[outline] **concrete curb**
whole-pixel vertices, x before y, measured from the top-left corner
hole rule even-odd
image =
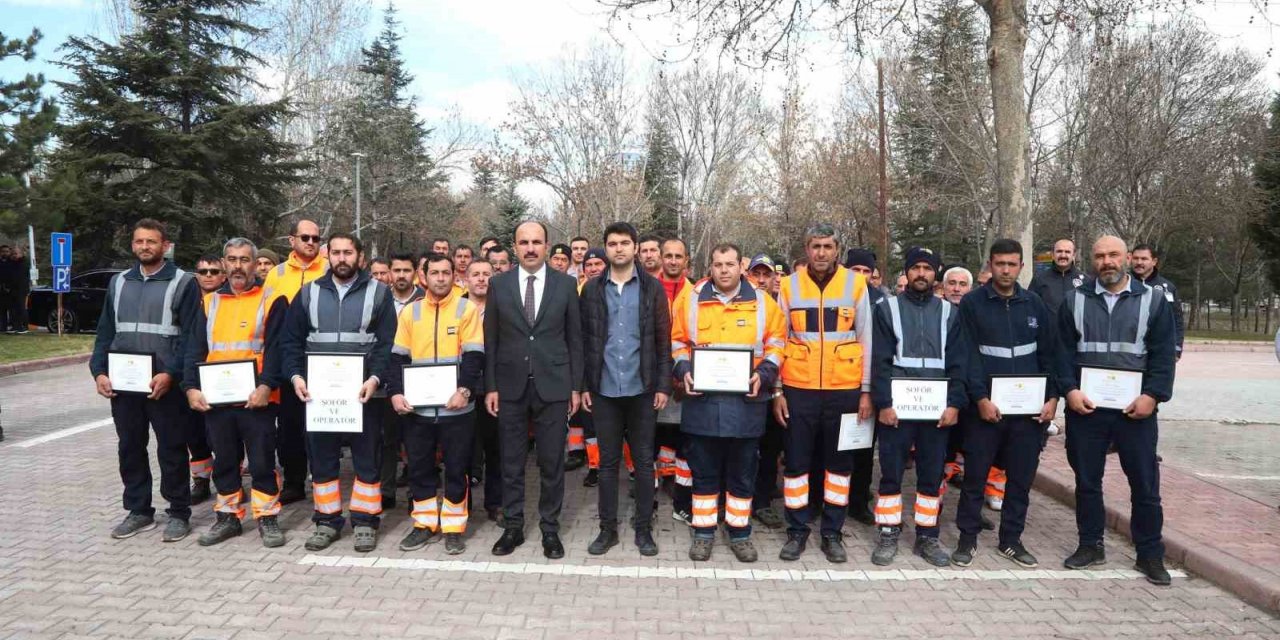
[[[4,377],[32,371],[48,369],[61,366],[87,362],[90,358],[91,353],[83,353],[37,360],[23,361],[4,364],[0,364],[0,377]]]
[[[1273,614],[1280,614],[1280,577],[1260,569],[1245,561],[1196,541],[1190,536],[1170,527],[1167,521],[1162,535],[1167,559],[1208,580],[1248,602]],[[1074,480],[1056,472],[1038,470],[1033,488],[1074,508]],[[1130,538],[1129,514],[1121,512],[1108,503],[1106,507],[1106,521],[1109,528]]]
[[[1231,341],[1215,341],[1193,342],[1184,342],[1183,352],[1231,352],[1272,353],[1275,348],[1273,343],[1261,341],[1255,342]]]

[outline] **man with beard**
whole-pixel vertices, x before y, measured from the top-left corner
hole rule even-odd
[[[570,264],[570,250],[568,246],[562,243],[558,243],[552,247],[548,261],[549,266],[553,269],[562,273],[566,273]]]
[[[327,272],[328,260],[320,255],[322,239],[318,225],[312,221],[303,219],[294,223],[289,236],[291,252],[287,259],[270,271],[264,282],[268,306],[273,304],[276,297],[281,296],[290,304],[301,288]],[[305,439],[305,407],[298,397],[287,390],[282,394],[277,425],[276,444],[278,461],[282,469],[282,486],[280,502],[285,505],[305,499],[305,485],[308,472]]]
[[[1076,478],[1076,516],[1080,546],[1063,564],[1070,569],[1083,569],[1106,562],[1103,541],[1105,518],[1102,486],[1108,448],[1115,446],[1131,491],[1130,529],[1137,552],[1136,568],[1154,585],[1169,585],[1172,579],[1163,564],[1162,515],[1156,447],[1158,438],[1157,405],[1172,398],[1177,336],[1172,305],[1164,294],[1126,274],[1126,246],[1120,238],[1103,235],[1093,246],[1093,264],[1097,280],[1084,283],[1065,299],[1059,313],[1060,340],[1059,377],[1067,402],[1067,454]],[[1084,372],[1095,374],[1114,368],[1141,373],[1140,392],[1124,409],[1101,408],[1080,388]]]
[[[436,237],[431,242],[431,252],[434,253],[447,256],[452,254],[450,241],[446,238]],[[424,282],[424,287],[426,286]]]
[[[339,484],[341,448],[349,445],[355,475],[350,506],[356,552],[371,552],[376,546],[376,534],[382,510],[379,455],[381,435],[378,402],[371,402],[386,376],[396,328],[396,315],[388,288],[358,268],[363,244],[350,233],[332,233],[327,242],[331,272],[304,287],[289,308],[281,346],[285,372],[298,399],[305,403],[311,401],[306,379],[307,351],[318,351],[362,354],[368,376],[359,390],[358,401],[363,404],[362,429],[359,433],[307,432],[307,450],[312,473],[315,529],[304,545],[308,551],[324,550],[340,537],[344,522]]]
[[[270,272],[275,266],[279,264],[279,257],[275,252],[264,248],[259,248],[256,264],[256,274],[258,279],[263,281],[264,283]]]
[[[655,278],[660,277],[661,267],[661,238],[656,235],[649,234],[640,237],[638,245],[638,260],[644,271]]]
[[[1053,265],[1048,269],[1040,270],[1035,273],[1029,286],[1030,291],[1039,295],[1051,312],[1056,314],[1064,298],[1084,281],[1084,275],[1075,267],[1076,247],[1072,240],[1063,238],[1056,241],[1052,248]]]
[[[210,546],[240,535],[245,511],[240,466],[241,455],[246,453],[252,481],[250,504],[264,547],[281,547],[286,541],[277,521],[280,509],[279,492],[275,470],[275,415],[279,397],[279,335],[288,307],[284,297],[277,297],[270,308],[266,307],[262,283],[256,276],[256,245],[244,238],[234,238],[225,243],[223,261],[228,271],[225,285],[205,296],[202,311],[206,322],[198,322],[185,350],[183,387],[189,405],[206,427],[214,450],[213,477],[217,490],[214,525],[197,540],[201,546]],[[202,391],[199,364],[253,359],[257,372],[256,387],[244,405],[211,407]]]
[[[484,482],[483,504],[487,517],[491,520],[497,522],[501,513],[502,499],[502,481],[497,419],[481,409],[475,412],[475,451],[472,459],[471,476],[472,486],[476,485],[478,479]],[[467,298],[477,310],[477,316],[482,327],[488,299],[489,283],[495,272],[492,265],[484,260],[476,260],[469,265],[467,271]]]
[[[428,255],[426,264],[428,288],[427,296],[411,305],[399,316],[388,386],[394,410],[408,420],[404,434],[409,461],[409,475],[413,528],[400,544],[401,551],[417,550],[438,539],[440,533],[444,534],[446,553],[456,555],[466,550],[462,538],[468,518],[469,469],[474,438],[474,399],[481,384],[483,361],[483,332],[475,304],[457,294],[454,284],[456,273],[452,260],[446,255]],[[409,364],[451,364],[457,366],[457,387],[443,406],[415,407],[406,399],[403,366]],[[443,462],[445,483],[442,502],[438,495],[437,448]]]
[[[396,507],[397,470],[399,466],[405,420],[394,410],[389,399],[383,400],[381,469],[382,501],[384,510]],[[416,278],[414,257],[408,253],[396,253],[389,257],[389,281],[392,303],[397,318],[405,308],[414,302],[423,298],[426,292],[415,284]]]
[[[672,477],[671,493],[673,504],[673,519],[689,525],[692,518],[692,496],[693,478],[691,470],[681,448],[682,434],[680,427],[682,413],[681,402],[684,396],[683,381],[676,379],[673,396],[667,407],[658,413],[656,474],[661,478]],[[656,275],[663,286],[670,307],[684,291],[685,287],[692,285],[687,276],[689,258],[686,244],[679,238],[670,238],[660,242],[660,268]],[[640,245],[645,247],[645,240],[641,239]]]
[[[496,244],[484,254],[493,267],[494,275],[510,271],[512,266],[510,249],[500,244]]]
[[[876,522],[870,504],[873,498],[871,490],[875,450],[874,446],[853,451],[854,464],[850,482],[850,501],[847,514],[856,521],[865,525],[871,525]],[[845,266],[855,273],[860,274],[867,278],[869,301],[874,307],[889,298],[877,285],[878,277],[877,256],[872,250],[860,248],[850,248],[846,255]],[[821,465],[815,465],[814,473],[821,472]]]
[[[752,515],[762,524],[769,529],[778,529],[786,526],[782,515],[772,507],[772,501],[777,488],[779,465],[783,449],[783,427],[779,424],[770,411],[766,411],[766,420],[764,433],[759,440],[759,462],[755,479],[754,497],[752,501]],[[748,279],[759,292],[775,300],[779,281],[782,277],[777,270],[775,261],[766,254],[757,254],[749,264]]]
[[[182,394],[173,388],[182,381],[184,347],[200,319],[201,292],[193,277],[162,257],[171,246],[164,224],[152,219],[141,219],[134,225],[131,249],[138,262],[128,270],[115,275],[110,282],[99,321],[90,366],[98,394],[111,400],[111,410],[118,437],[119,469],[124,486],[123,505],[129,513],[112,532],[112,538],[127,538],[155,527],[151,469],[147,450],[148,428],[155,430],[161,474],[161,494],[169,503],[169,520],[161,539],[167,543],[183,539],[190,531],[190,487],[187,482],[188,460],[182,425]],[[149,353],[154,361],[149,395],[115,393],[109,373],[109,352]]]
[[[1153,246],[1142,242],[1132,249],[1129,258],[1131,269],[1131,274],[1141,282],[1163,295],[1172,308],[1176,334],[1176,359],[1180,360],[1184,339],[1184,323],[1182,307],[1176,288],[1171,281],[1159,274],[1160,256]]]

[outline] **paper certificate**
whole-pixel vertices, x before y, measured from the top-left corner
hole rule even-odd
[[[989,399],[996,405],[1003,416],[1020,416],[1039,415],[1046,401],[1047,375],[1029,376],[1010,375],[991,377]]]
[[[204,363],[197,366],[200,388],[210,407],[243,404],[248,402],[250,396],[257,387],[257,368],[255,360],[238,360],[220,362]]]
[[[947,378],[892,378],[891,383],[891,392],[894,410],[900,420],[938,421],[947,407],[948,383]]]
[[[864,420],[860,420],[857,413],[842,414],[837,448],[839,451],[867,449],[873,447],[874,424],[874,417]]]
[[[458,365],[454,363],[449,364],[409,364],[403,366],[404,388],[405,399],[414,408],[444,407],[458,389]]]
[[[308,431],[358,433],[363,431],[363,404],[359,402],[359,392],[364,380],[364,354],[340,354],[308,353],[306,383],[311,399],[306,405],[306,423]]]
[[[747,394],[751,392],[750,378],[753,374],[753,351],[749,349],[694,348],[692,358],[693,391],[700,392]]]
[[[1080,389],[1095,407],[1120,410],[1124,410],[1142,393],[1143,371],[1107,368],[1082,367],[1080,374]]]
[[[155,375],[155,355],[150,353],[111,351],[108,354],[108,376],[114,392],[118,393],[150,395],[151,391],[151,381]]]

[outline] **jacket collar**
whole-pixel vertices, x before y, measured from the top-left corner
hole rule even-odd
[[[299,257],[295,251],[291,251],[286,261],[289,266],[300,271],[325,270],[328,265],[327,259],[319,255],[309,264],[304,268]]]
[[[173,278],[177,272],[177,268],[175,264],[165,258],[163,265],[159,271],[149,277],[149,279],[162,280],[169,280]],[[132,280],[143,280],[143,277],[140,263],[135,262],[133,266],[126,272],[124,278]]]
[[[1121,296],[1132,295],[1140,295],[1144,293],[1147,287],[1136,275],[1130,274],[1128,286],[1122,293]],[[1098,283],[1096,277],[1090,277],[1079,286],[1076,290],[1087,296],[1094,297],[1101,297],[1097,290]]]
[[[1144,283],[1155,280],[1156,282],[1160,278],[1159,273],[1159,267],[1153,269],[1149,275],[1145,279],[1140,277],[1135,273],[1131,269],[1130,274],[1134,280]]]
[[[757,301],[757,290],[749,283],[745,277],[741,277],[737,294],[730,302],[734,304],[752,302]],[[698,290],[698,302],[717,301],[717,292],[713,281],[709,280]]]
[[[248,289],[237,295],[244,296],[254,295],[263,287],[263,280],[256,278]],[[224,296],[237,296],[231,287],[229,278],[223,285],[213,292],[217,295]]]
[[[1013,295],[1009,298],[1011,301],[1020,302],[1027,300],[1027,295],[1021,284],[1015,281],[1014,291]],[[980,288],[985,292],[988,299],[1004,299],[995,289],[991,281],[989,281]]]
[[[322,276],[314,280],[319,286],[337,291],[337,286],[333,279],[333,272],[330,270]],[[358,270],[355,278],[351,284],[351,289],[355,290],[372,279],[368,271]]]
[[[909,286],[904,292],[897,297],[913,304],[922,305],[928,305],[932,299],[936,298],[931,290],[923,293],[915,293]]]
[[[417,299],[422,301],[425,305],[443,308],[447,307],[459,299],[462,295],[456,287],[451,287],[448,293],[443,299],[436,301],[428,292],[424,292]]]

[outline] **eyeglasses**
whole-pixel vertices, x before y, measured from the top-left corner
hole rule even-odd
[[[223,269],[210,268],[204,269],[197,269],[196,273],[202,276],[215,276],[223,274]]]
[[[320,235],[299,234],[294,236],[304,243],[319,243],[322,239]]]

